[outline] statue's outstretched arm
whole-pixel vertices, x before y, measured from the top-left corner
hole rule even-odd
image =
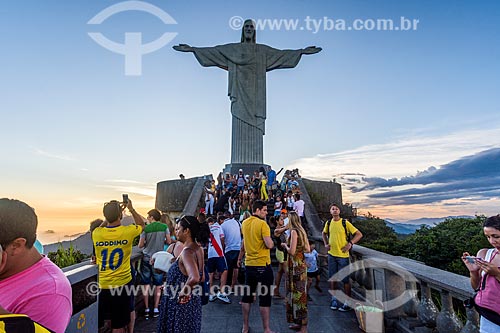
[[[323,49],[321,47],[311,46],[308,47],[303,49],[302,50],[302,54],[314,54],[319,52]]]
[[[173,46],[173,49],[177,51],[184,52],[193,52],[193,47],[187,44],[181,44]]]

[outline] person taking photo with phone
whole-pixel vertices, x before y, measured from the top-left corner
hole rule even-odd
[[[103,208],[104,222],[92,232],[92,238],[94,245],[98,270],[99,293],[98,298],[99,307],[98,312],[99,327],[103,327],[103,322],[107,311],[110,312],[112,331],[114,333],[124,333],[130,322],[130,296],[127,292],[127,290],[122,287],[132,283],[132,278],[130,262],[132,251],[133,240],[140,235],[144,227],[144,222],[142,218],[135,210],[132,205],[132,201],[127,198],[127,202],[119,202],[115,200],[105,203]],[[135,224],[125,226],[121,224],[124,208],[128,208],[134,218]]]
[[[480,249],[474,258],[468,252],[464,252],[462,256],[462,260],[470,272],[470,277],[471,287],[478,292],[474,298],[475,308],[481,316],[480,323],[480,333],[500,332],[500,255],[498,255],[500,248],[500,214],[486,219],[483,224],[483,231],[492,247],[491,249]]]

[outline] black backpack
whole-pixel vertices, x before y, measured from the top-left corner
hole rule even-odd
[[[346,219],[342,218],[342,225],[344,229],[346,235],[346,239],[348,243],[350,242],[352,238],[352,234],[349,233],[346,226]],[[330,226],[332,219],[330,219],[324,223],[327,225],[327,233],[328,237],[330,237],[329,232],[330,234]]]

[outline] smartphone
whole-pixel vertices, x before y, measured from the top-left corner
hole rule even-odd
[[[477,257],[469,256],[467,256],[465,257],[468,262],[472,264],[475,264],[477,260],[478,261],[482,261],[482,259]]]
[[[124,194],[122,195],[123,201],[123,203],[127,204],[128,202],[128,194]]]

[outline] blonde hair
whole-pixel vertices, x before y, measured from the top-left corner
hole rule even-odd
[[[308,243],[308,241],[307,234],[302,226],[301,221],[297,213],[293,211],[288,212],[289,224],[289,229],[292,230],[296,230],[298,237],[299,242],[297,243],[300,244],[305,248]]]

